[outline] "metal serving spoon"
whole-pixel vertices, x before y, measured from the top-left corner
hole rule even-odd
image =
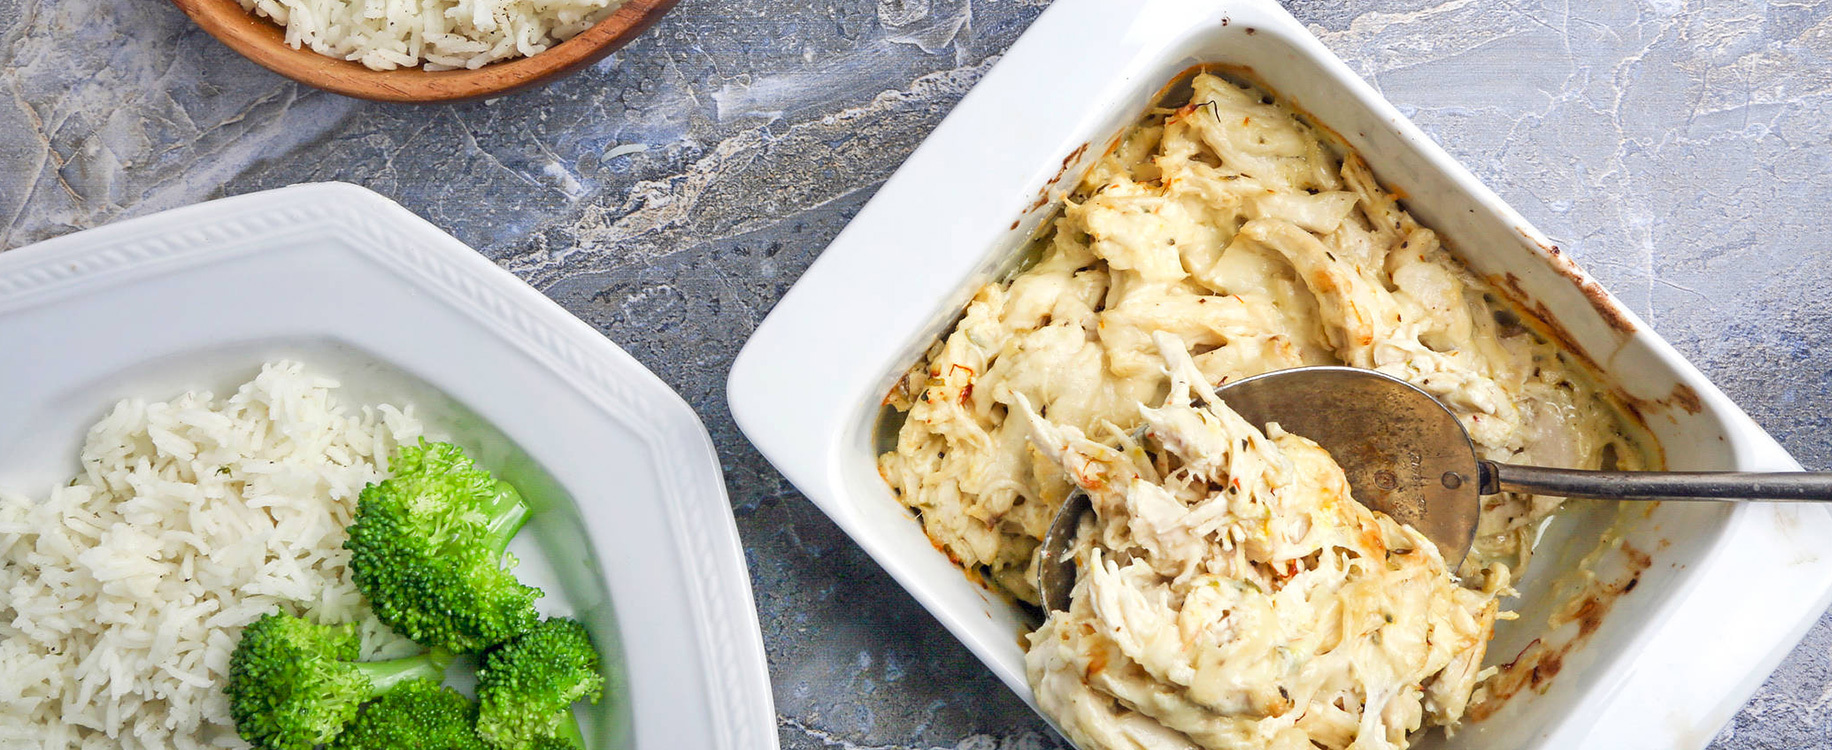
[[[1344,470],[1356,501],[1416,528],[1437,545],[1450,569],[1458,567],[1472,545],[1480,511],[1480,496],[1507,490],[1545,495],[1625,500],[1832,501],[1832,473],[1652,472],[1589,471],[1512,465],[1477,459],[1468,435],[1454,414],[1432,396],[1407,382],[1375,371],[1344,367],[1316,366],[1276,371],[1225,384],[1217,393],[1228,406],[1258,428],[1275,421],[1288,432],[1311,439],[1326,449]],[[1076,574],[1072,546],[1081,516],[1092,509],[1088,497],[1078,490],[1067,499],[1044,536],[1039,588],[1045,610],[1067,610]]]

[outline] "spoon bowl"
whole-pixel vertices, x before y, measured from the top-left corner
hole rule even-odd
[[[1312,440],[1328,451],[1345,472],[1354,500],[1419,530],[1437,545],[1447,565],[1454,570],[1466,556],[1474,538],[1480,511],[1480,472],[1473,445],[1457,416],[1430,394],[1403,380],[1375,371],[1345,367],[1323,366],[1274,371],[1226,384],[1216,391],[1226,404],[1248,422],[1262,429],[1269,423],[1278,423],[1285,431]]]

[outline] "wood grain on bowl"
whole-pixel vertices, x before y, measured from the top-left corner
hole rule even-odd
[[[307,48],[295,49],[286,44],[283,27],[243,9],[236,0],[171,0],[181,10],[208,33],[248,59],[294,81],[339,94],[378,101],[414,103],[450,102],[498,95],[557,79],[594,63],[628,43],[660,19],[679,0],[628,0],[604,19],[578,35],[534,56],[491,63],[474,70],[426,71],[415,67],[376,72],[356,62],[327,57]]]

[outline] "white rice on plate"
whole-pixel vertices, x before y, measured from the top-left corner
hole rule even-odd
[[[398,443],[418,439],[424,430],[410,410],[384,405],[345,408],[335,401],[336,380],[307,373],[299,363],[276,362],[225,400],[190,392],[168,402],[123,401],[89,430],[81,455],[82,473],[40,501],[0,492],[0,676],[0,748],[219,748],[248,746],[236,736],[223,692],[229,659],[242,626],[278,607],[326,622],[362,622],[366,656],[385,658],[418,650],[377,623],[353,585],[342,543],[361,489],[388,474],[387,458]]]
[[[476,69],[490,62],[535,55],[579,34],[621,6],[624,0],[238,0],[244,9],[284,26],[286,43],[296,49],[306,46],[319,54],[360,63],[376,71],[419,66],[426,70]]]

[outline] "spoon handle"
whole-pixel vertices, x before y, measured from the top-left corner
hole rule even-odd
[[[1514,491],[1545,495],[1624,500],[1687,500],[1787,502],[1800,501],[1832,501],[1832,472],[1754,473],[1738,472],[1630,472],[1577,470],[1522,466],[1480,460],[1481,494],[1490,494],[1500,491]]]

